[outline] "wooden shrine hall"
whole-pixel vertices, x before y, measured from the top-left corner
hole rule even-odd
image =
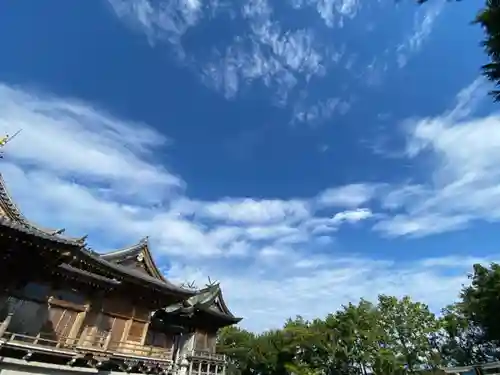
[[[217,282],[199,290],[175,285],[166,279],[155,264],[146,238],[132,246],[100,255],[86,247],[86,238],[66,237],[63,230],[50,230],[34,224],[23,215],[8,193],[2,176],[0,176],[0,374],[43,373],[51,374],[75,372],[114,373],[132,373],[218,375],[226,374],[226,356],[216,353],[216,335],[220,328],[237,323],[241,320],[232,314],[224,301],[220,286]]]

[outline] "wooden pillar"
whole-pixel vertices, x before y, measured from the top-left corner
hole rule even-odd
[[[201,375],[202,363],[202,361],[199,361],[198,364],[198,370],[197,374],[200,375]]]

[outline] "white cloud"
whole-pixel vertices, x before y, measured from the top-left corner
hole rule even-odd
[[[363,208],[361,209],[356,209],[356,210],[340,212],[334,215],[333,218],[334,221],[340,223],[344,222],[353,223],[371,218],[373,214],[370,209]]]
[[[391,235],[423,235],[454,230],[466,227],[475,220],[496,221],[500,220],[500,172],[498,168],[500,161],[500,115],[492,115],[480,118],[468,118],[488,90],[483,79],[478,79],[459,93],[455,107],[438,117],[415,120],[407,126],[408,132],[407,155],[411,158],[423,158],[432,169],[427,182],[395,188],[383,199],[383,206],[401,213],[379,223],[374,227]]]
[[[324,191],[317,197],[316,201],[319,206],[353,207],[359,206],[371,200],[375,195],[376,191],[379,186],[374,184],[363,184],[351,184],[340,187],[330,188]]]
[[[198,214],[204,216],[217,220],[222,220],[239,223],[260,224],[295,221],[304,219],[310,216],[309,206],[307,202],[298,200],[272,200],[268,199],[260,200],[246,198],[244,199],[229,199],[223,200],[213,203],[208,203],[202,204]]]
[[[145,235],[150,235],[155,256],[168,272],[168,277],[176,281],[205,280],[207,276],[221,281],[230,306],[236,313],[245,316],[244,326],[257,330],[280,325],[287,317],[299,314],[309,317],[321,316],[347,302],[361,297],[374,298],[377,293],[411,294],[436,308],[452,300],[461,283],[466,280],[465,269],[459,276],[448,273],[450,259],[440,259],[404,264],[353,255],[347,257],[338,250],[332,235],[343,226],[374,217],[369,209],[355,208],[371,199],[372,190],[350,185],[331,193],[326,203],[354,209],[345,211],[333,211],[331,207],[322,206],[325,214],[314,211],[315,198],[283,200],[275,199],[227,198],[211,202],[196,201],[184,195],[182,179],[154,161],[152,149],[165,145],[165,138],[147,126],[123,121],[83,103],[51,97],[41,93],[33,94],[6,86],[0,86],[0,129],[11,132],[22,127],[24,132],[6,148],[1,170],[15,199],[28,217],[41,225],[53,227],[66,227],[69,234],[78,235],[89,233],[91,243],[99,250],[113,246],[133,243]]]
[[[421,236],[440,233],[465,228],[470,220],[470,217],[464,215],[462,216],[449,216],[431,213],[428,213],[421,216],[409,214],[401,215],[397,215],[388,219],[375,224],[374,229],[380,231],[381,231],[390,236],[412,236],[416,237]]]
[[[84,176],[89,181],[101,184],[103,188],[110,188],[117,184],[128,187],[119,191],[125,193],[143,194],[144,199],[153,190],[159,186],[169,189],[183,186],[182,180],[161,166],[148,163],[146,158],[155,150],[165,145],[168,140],[143,124],[130,122],[121,122],[102,112],[97,112],[82,104],[72,100],[62,101],[48,97],[41,99],[36,95],[13,89],[4,85],[0,85],[0,128],[11,134],[20,129],[24,130],[13,143],[7,147],[10,159],[36,167],[40,166],[62,175],[77,178]],[[67,144],[73,145],[68,149]]]

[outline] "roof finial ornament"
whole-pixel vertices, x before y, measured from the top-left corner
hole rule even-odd
[[[23,129],[19,129],[13,136],[9,136],[7,133],[4,137],[0,138],[0,158],[3,158],[3,151],[2,149],[19,134],[22,130]]]
[[[211,279],[209,275],[208,278],[208,284],[207,282],[206,287],[212,287],[219,284],[219,282],[217,280],[213,281]]]
[[[195,284],[195,282],[194,280],[190,282],[184,282],[180,284],[181,287],[192,290],[196,290],[197,288]]]

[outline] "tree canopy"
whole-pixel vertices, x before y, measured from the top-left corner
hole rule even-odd
[[[218,340],[218,350],[229,356],[231,365],[228,371],[233,375],[283,375],[292,373],[296,375],[364,375],[369,374],[398,375],[427,372],[434,373],[444,366],[459,366],[491,361],[499,359],[500,325],[497,316],[500,305],[500,265],[494,263],[488,267],[474,265],[470,285],[463,287],[457,303],[444,307],[438,317],[424,304],[413,300],[409,297],[398,298],[381,294],[375,303],[362,299],[355,304],[351,303],[324,317],[309,321],[299,316],[287,320],[281,328],[257,334],[235,327],[229,327],[221,331]]]

